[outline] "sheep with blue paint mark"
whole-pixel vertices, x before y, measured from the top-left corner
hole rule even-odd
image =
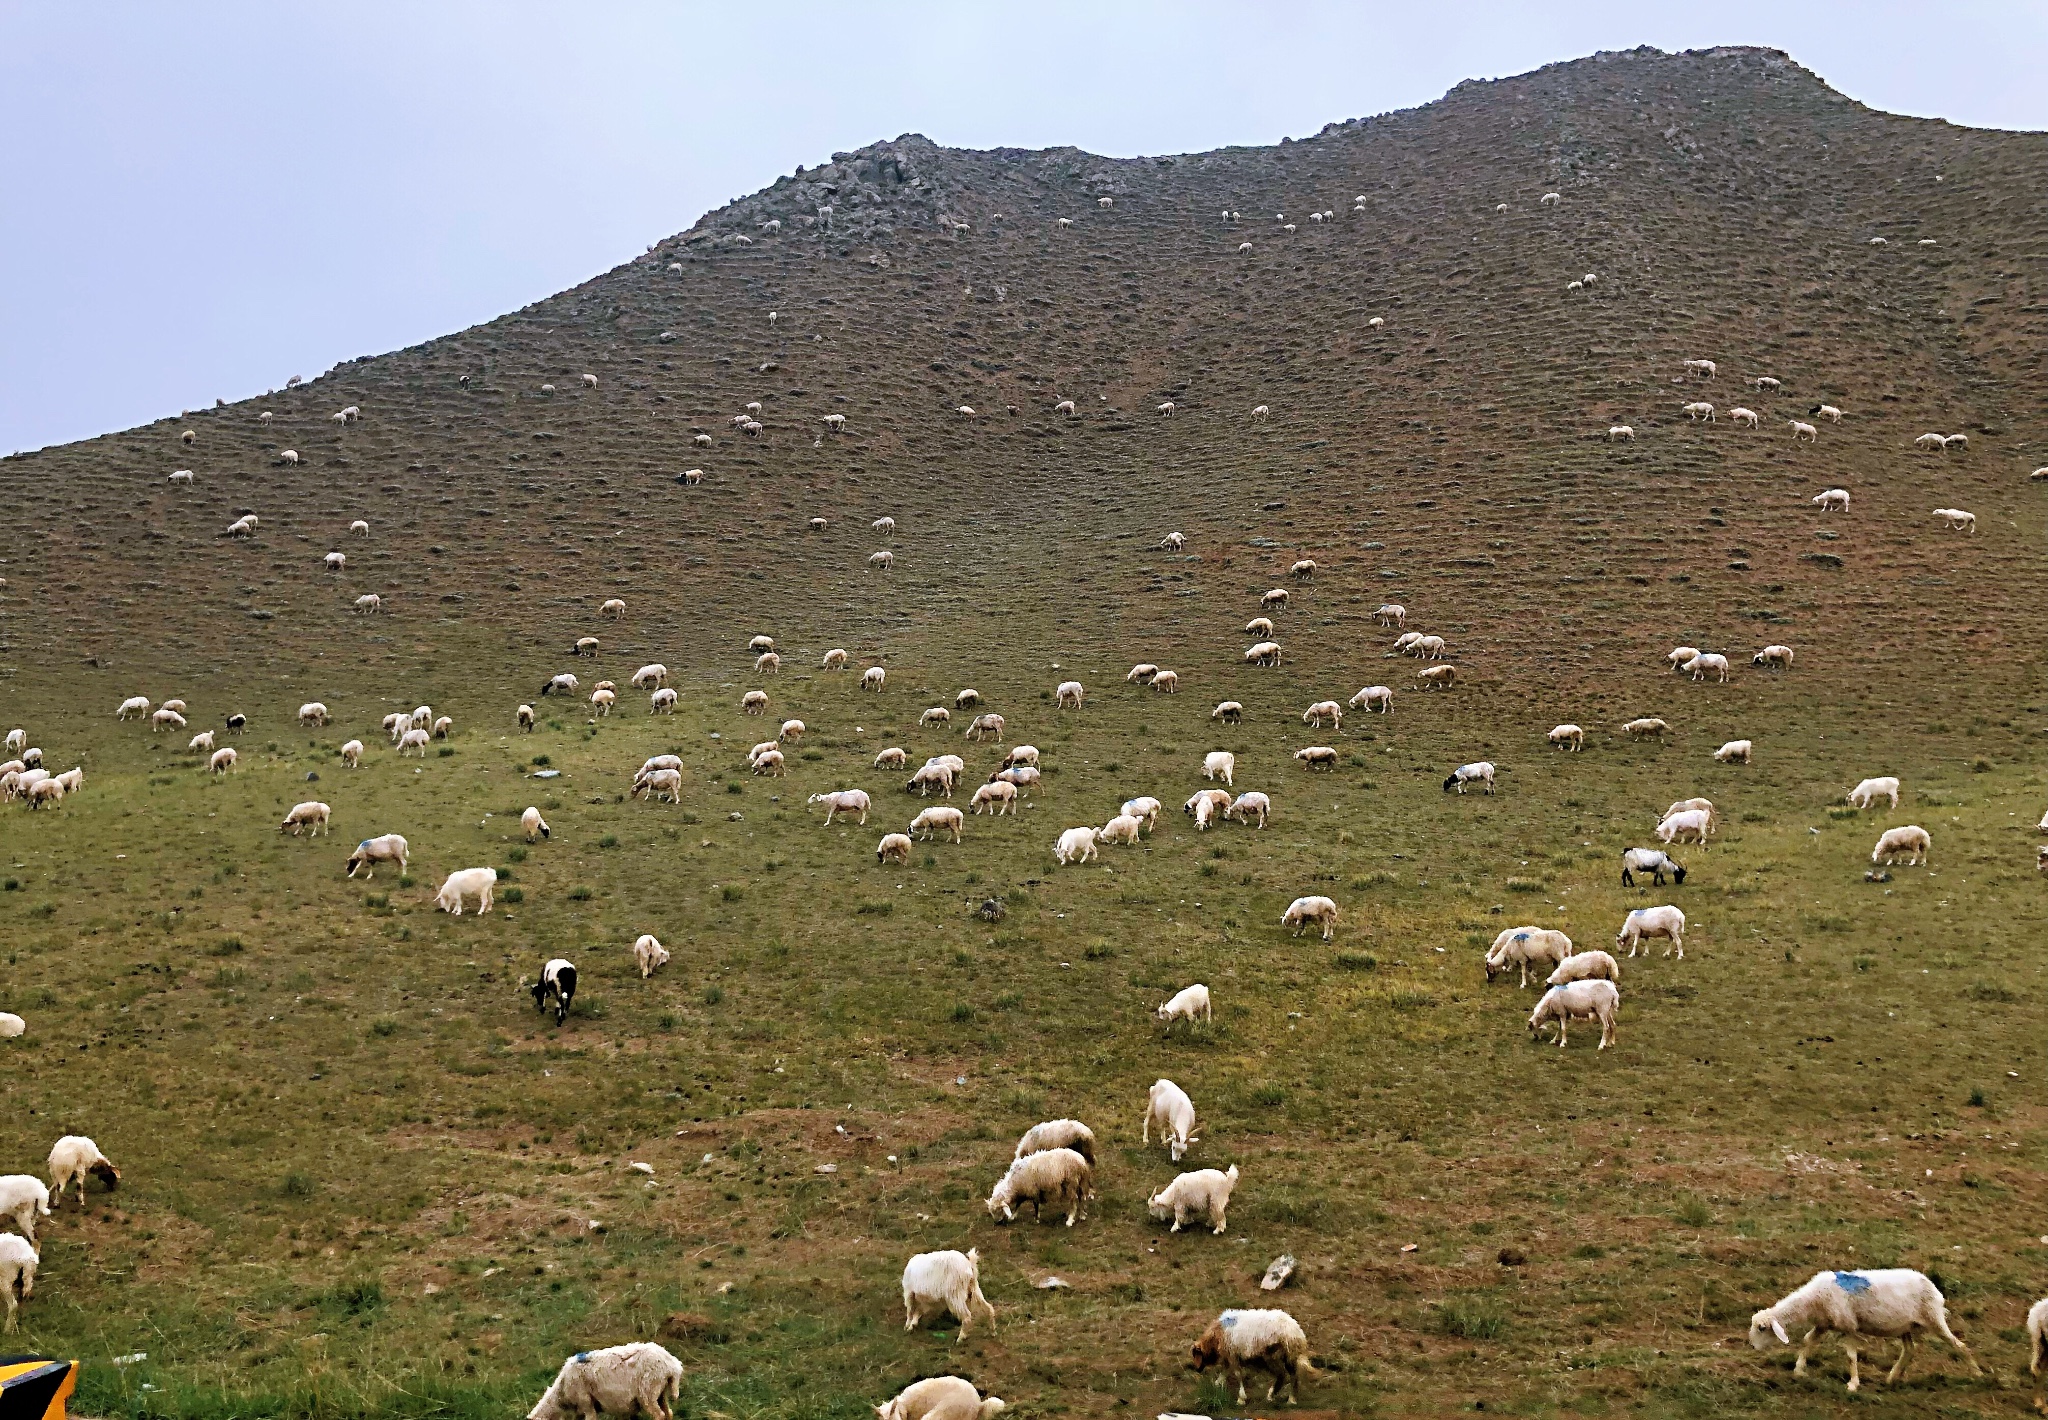
[[[652,1420],[672,1420],[683,1371],[680,1361],[657,1343],[638,1342],[575,1354],[565,1362],[554,1381],[529,1414],[528,1420],[593,1420],[600,1415],[628,1417],[641,1410]]]
[[[1910,1268],[1821,1272],[1775,1304],[1753,1314],[1748,1335],[1753,1347],[1763,1350],[1774,1337],[1780,1344],[1792,1344],[1791,1331],[1803,1331],[1793,1373],[1804,1376],[1808,1353],[1817,1337],[1830,1332],[1841,1336],[1850,1366],[1849,1392],[1859,1391],[1858,1342],[1864,1338],[1900,1339],[1900,1357],[1886,1377],[1888,1384],[1902,1378],[1918,1335],[1925,1332],[1940,1336],[1964,1356],[1977,1376],[1984,1374],[1966,1345],[1948,1327],[1943,1294],[1927,1276]]]

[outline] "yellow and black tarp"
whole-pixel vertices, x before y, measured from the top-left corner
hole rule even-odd
[[[75,1388],[78,1362],[25,1356],[0,1357],[0,1420],[66,1420],[66,1406]]]

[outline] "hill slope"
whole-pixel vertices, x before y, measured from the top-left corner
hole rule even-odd
[[[1776,53],[1602,54],[1269,148],[1143,159],[882,142],[781,180],[602,277],[472,331],[348,365],[263,399],[0,462],[17,526],[0,593],[7,717],[88,785],[19,835],[1,908],[29,1037],[0,1154],[29,1169],[61,1126],[93,1134],[128,1173],[118,1198],[56,1226],[28,1323],[38,1348],[154,1359],[87,1378],[100,1412],[503,1410],[569,1350],[652,1333],[680,1309],[690,1413],[848,1414],[946,1366],[1042,1410],[1223,1405],[1175,1372],[1185,1345],[1283,1249],[1305,1263],[1292,1308],[1330,1369],[1310,1402],[1430,1414],[1456,1403],[1813,1413],[1841,1395],[1730,1346],[1747,1316],[1820,1266],[1939,1263],[1971,1344],[2010,1375],[2019,1315],[2039,1290],[2041,979],[2028,951],[2045,597],[2039,508],[2048,140],[1872,113]],[[1630,908],[1670,900],[1694,919],[1684,961],[1625,962],[1619,1052],[1527,1046],[1528,995],[1483,977],[1480,949],[1521,920],[1600,946]],[[915,811],[876,751],[962,752],[976,784],[1001,754],[916,722],[969,685],[1045,758],[1024,810],[878,868],[873,844]],[[1103,1136],[1101,1202],[1074,1232],[993,1227],[978,1204],[1024,1126],[1072,1113]],[[1204,1122],[1191,1166],[1244,1167],[1229,1235],[1164,1236],[1141,1204],[1173,1171],[1128,1128],[1158,1075],[1188,1086]],[[1005,1327],[957,1346],[894,1329],[892,1288],[905,1255],[973,1241]],[[1722,806],[1723,832],[1670,897],[1613,880],[1664,804],[1697,793]],[[348,883],[337,850],[275,833],[285,807],[328,799],[344,840],[403,831],[419,881]],[[233,777],[109,712],[130,694],[187,699],[195,730],[250,714]],[[1271,828],[1200,831],[1174,811],[1216,747],[1276,803]],[[1056,871],[1051,840],[1143,793],[1168,806],[1147,846]],[[1426,694],[1371,614],[1385,600],[1446,642],[1459,687]],[[416,766],[394,759],[377,721],[426,701],[456,719],[455,739]],[[556,1032],[517,990],[557,951],[584,968],[578,1014]],[[441,874],[485,862],[510,875],[490,918],[433,914]],[[1300,557],[1319,565],[1275,620],[1281,667],[1247,668],[1248,621]],[[1932,828],[1934,867],[1861,881],[1880,826]],[[740,752],[787,715],[807,722],[784,782],[749,777]],[[1142,1013],[1196,979],[1217,992],[1215,1026],[1161,1033]],[[1342,905],[1333,946],[1275,930],[1288,899],[1318,890]],[[1310,731],[1302,708],[1382,680],[1396,710]],[[877,800],[866,829],[804,821],[796,798],[858,785]],[[684,759],[682,804],[625,799],[632,768],[661,751]],[[537,694],[563,670],[622,685],[612,717]],[[1731,684],[1689,683],[1663,667],[1681,642],[1729,654]],[[647,715],[627,676],[657,660],[681,693],[674,720]],[[1829,809],[1858,778],[1900,774],[1898,813]],[[1485,757],[1504,766],[1493,800],[1439,792],[1450,766]],[[1947,1402],[1990,1410],[2009,1402],[1934,1361]],[[625,948],[646,930],[677,960],[643,983]],[[1178,672],[1177,699],[1124,682],[1139,660]],[[535,802],[556,834],[529,849],[510,825]],[[1559,721],[1587,728],[1583,757],[1545,749]],[[1340,750],[1327,780],[1290,758],[1309,743]],[[755,634],[779,639],[780,676],[750,670]],[[1630,743],[1619,723],[1664,717],[1666,743]],[[1784,675],[1747,665],[1770,642],[1798,653]],[[1748,770],[1708,758],[1735,737],[1757,742]],[[1066,677],[1089,686],[1079,715],[1049,703]],[[1943,531],[1934,507],[1974,511],[1976,535]],[[300,733],[291,711],[318,699],[334,724]]]

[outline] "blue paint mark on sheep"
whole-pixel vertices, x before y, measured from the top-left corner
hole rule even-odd
[[[1869,1291],[1872,1285],[1870,1279],[1858,1273],[1837,1271],[1834,1274],[1836,1284],[1843,1290],[1852,1294],[1857,1294]]]
[[[574,1363],[580,1364],[587,1362],[591,1353],[587,1352],[581,1352],[576,1354],[571,1358]]]
[[[1519,943],[1527,941],[1530,934],[1525,931],[1516,933],[1513,940]]]

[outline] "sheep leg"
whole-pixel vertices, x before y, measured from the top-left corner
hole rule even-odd
[[[1844,1341],[1844,1347],[1848,1357],[1850,1368],[1850,1378],[1847,1389],[1852,1393],[1860,1390],[1859,1358],[1854,1339],[1853,1337]]]
[[[1795,1360],[1794,1376],[1804,1376],[1806,1372],[1809,1352],[1815,1339],[1819,1334],[1819,1328],[1813,1328],[1805,1335],[1800,1344]]]
[[[1913,1333],[1909,1332],[1900,1339],[1900,1351],[1897,1360],[1885,1377],[1886,1384],[1895,1383],[1904,1375],[1913,1349],[1915,1339]]]
[[[12,1333],[17,1330],[17,1304],[14,1285],[11,1281],[6,1288],[6,1311],[5,1332]]]
[[[1975,1375],[1981,1377],[1983,1373],[1973,1354],[1965,1344],[1952,1333],[1944,1316],[1937,1319],[1939,1334],[1969,1362]]]
[[[1186,1221],[1186,1210],[1184,1205],[1177,1202],[1174,1208],[1174,1217],[1170,1232],[1180,1232]]]

